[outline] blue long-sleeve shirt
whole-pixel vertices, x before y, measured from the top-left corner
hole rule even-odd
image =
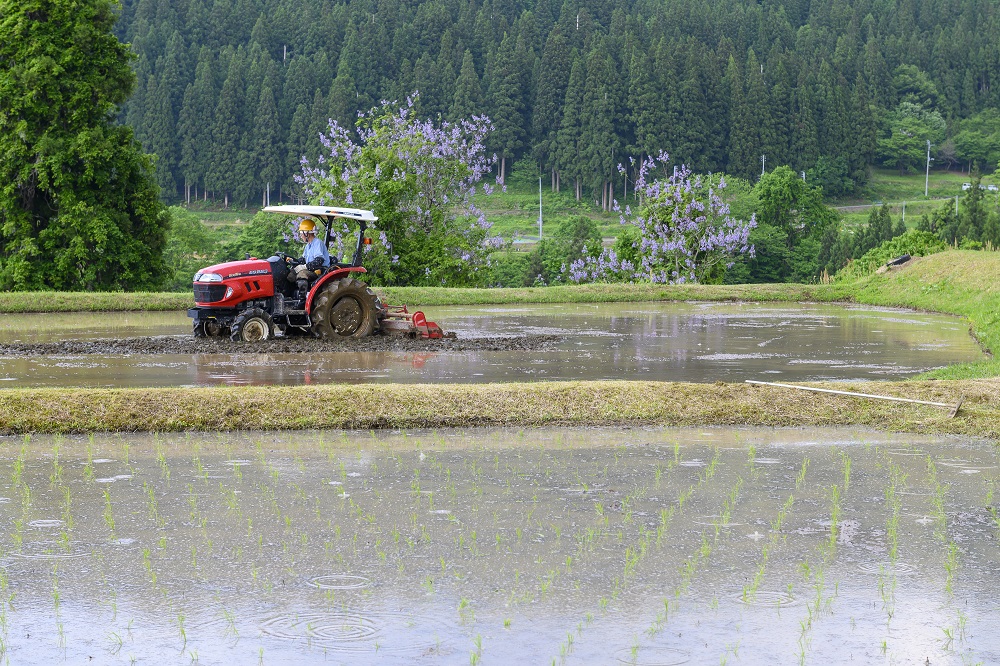
[[[316,258],[323,257],[323,267],[330,267],[330,256],[328,250],[323,242],[318,238],[314,237],[305,247],[303,253],[303,257],[306,264]]]

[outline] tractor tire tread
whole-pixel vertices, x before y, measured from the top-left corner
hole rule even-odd
[[[386,310],[379,298],[366,283],[350,277],[346,277],[326,284],[317,296],[310,314],[313,323],[312,330],[317,337],[329,339],[344,338],[356,339],[374,334],[379,328],[381,320]],[[363,319],[357,328],[347,335],[339,334],[330,322],[330,314],[334,306],[342,297],[353,296],[361,306]]]

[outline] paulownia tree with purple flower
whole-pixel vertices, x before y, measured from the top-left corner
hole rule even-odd
[[[695,175],[685,166],[675,167],[669,176],[654,179],[652,175],[666,164],[668,156],[662,152],[658,157],[644,159],[637,172],[636,187],[640,200],[637,212],[626,206],[623,211],[616,202],[622,225],[633,225],[638,234],[633,246],[634,260],[622,258],[622,248],[605,249],[599,257],[576,260],[567,269],[569,279],[574,282],[615,281],[647,281],[673,284],[714,282],[721,278],[724,269],[732,265],[735,256],[744,254],[752,257],[755,249],[749,242],[750,231],[756,227],[755,216],[747,221],[731,218],[729,207],[719,195],[726,186],[725,177],[704,177]]]
[[[491,225],[472,199],[479,186],[486,195],[493,191],[488,183],[478,185],[496,161],[487,155],[483,143],[493,124],[483,115],[452,123],[418,119],[414,111],[416,92],[401,107],[384,101],[369,111],[360,113],[354,132],[331,119],[327,133],[320,137],[325,151],[314,164],[303,158],[303,172],[299,180],[312,203],[320,205],[344,205],[372,210],[379,219],[373,232],[374,243],[367,248],[364,264],[381,284],[434,285],[474,285],[486,282],[488,255],[504,245],[501,238],[490,232]],[[349,244],[350,231],[346,226],[339,230],[340,245]]]

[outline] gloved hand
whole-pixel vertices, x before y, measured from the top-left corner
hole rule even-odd
[[[312,260],[306,265],[309,270],[318,270],[323,268],[324,261],[322,257],[317,257]]]

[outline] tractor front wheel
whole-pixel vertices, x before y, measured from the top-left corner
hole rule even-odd
[[[327,284],[315,299],[311,314],[313,333],[319,337],[328,339],[343,338],[361,338],[373,334],[378,327],[379,317],[383,307],[378,297],[366,284],[349,277]]]
[[[214,319],[209,319],[194,323],[193,328],[193,334],[195,338],[214,337],[219,337],[225,333],[225,328]]]
[[[250,308],[237,315],[233,321],[230,331],[230,336],[233,341],[252,342],[261,342],[270,339],[273,335],[273,323],[271,318],[265,311],[258,308]]]

